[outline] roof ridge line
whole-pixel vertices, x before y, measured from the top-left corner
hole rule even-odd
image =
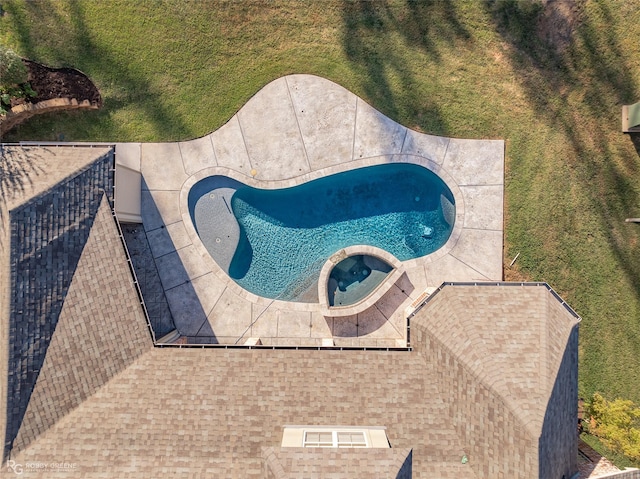
[[[468,365],[466,361],[461,360],[460,356],[447,345],[437,337],[424,325],[418,324],[418,326],[422,326],[423,332],[436,342],[453,357],[454,357],[465,371],[478,381],[478,383],[489,390],[493,394],[496,399],[500,401],[515,419],[517,424],[522,426],[530,439],[538,440],[542,430],[540,425],[539,431],[533,431],[531,425],[532,421],[523,421],[511,403],[494,387],[494,383],[488,383]],[[429,365],[426,358],[422,353],[418,352],[421,356],[426,366]],[[414,350],[416,349],[414,344]]]
[[[73,310],[67,311],[64,307],[60,311],[47,346],[47,350],[39,369],[11,447],[7,457],[11,457],[12,453],[29,449],[30,445],[38,440],[39,436],[53,427],[70,413],[95,394],[122,372],[126,370],[142,356],[155,349],[152,340],[147,334],[146,327],[139,325],[140,330],[144,335],[144,339],[139,339],[139,348],[128,349],[128,358],[122,360],[116,369],[107,366],[101,368],[98,381],[90,381],[89,387],[81,387],[87,378],[92,375],[92,371],[69,371],[65,380],[48,376],[48,371],[64,358],[57,357],[60,352],[69,348],[65,341],[65,337],[73,333],[73,326],[78,324],[78,319],[74,319]],[[116,226],[113,221],[109,199],[106,194],[102,193],[89,236],[84,246],[68,288],[67,295],[72,294],[77,295],[81,289],[82,273],[78,274],[83,266],[83,260],[88,261],[83,268],[91,267],[90,247],[98,247],[97,243],[91,246],[92,242],[91,233],[101,234],[100,228],[105,228],[115,235],[112,239],[114,248],[120,247]],[[62,396],[54,394],[52,398],[53,404],[48,406],[37,398],[47,397],[45,389],[48,381],[55,380],[54,386],[69,381],[81,390],[80,395],[65,394],[66,403],[64,408],[57,407]],[[83,337],[74,337],[79,344],[88,339],[89,343],[94,345],[103,344],[105,348],[103,352],[118,352],[111,341],[104,342],[104,325],[100,333],[99,329],[96,335],[91,335],[88,330],[82,331]],[[124,268],[126,263],[125,252],[121,253],[119,264]],[[140,321],[145,321],[142,305],[138,304]],[[33,421],[37,421],[35,431],[32,426]],[[98,322],[93,325],[100,328],[102,323]],[[129,294],[136,296],[136,292],[132,289]],[[41,414],[45,414],[44,418],[36,419]],[[84,359],[90,359],[95,356],[88,356]],[[134,288],[130,281],[129,287]]]

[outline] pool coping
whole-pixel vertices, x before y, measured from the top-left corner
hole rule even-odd
[[[258,336],[267,341],[264,345],[315,346],[330,338],[339,346],[367,346],[396,347],[406,343],[405,307],[426,291],[447,281],[502,281],[502,267],[504,168],[504,142],[500,140],[471,140],[440,137],[417,132],[394,122],[339,85],[312,75],[290,75],[269,83],[251,99],[222,127],[206,136],[188,141],[168,143],[116,143],[116,163],[140,172],[142,177],[141,216],[177,328],[188,341],[205,341],[213,337],[215,341],[233,344]],[[296,303],[262,298],[241,288],[215,263],[198,237],[189,214],[188,193],[191,186],[207,176],[222,175],[252,186],[279,188],[293,186],[329,175],[363,167],[396,162],[414,163],[433,171],[447,184],[455,199],[456,219],[451,235],[444,246],[430,255],[403,262],[404,272],[397,285],[369,312],[380,319],[381,314],[386,320],[375,330],[361,333],[368,318],[362,313],[333,322],[323,317],[319,303]],[[238,319],[243,325],[240,329],[231,324]]]

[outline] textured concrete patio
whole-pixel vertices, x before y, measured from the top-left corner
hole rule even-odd
[[[116,163],[141,172],[143,180],[141,206],[143,225],[175,324],[185,342],[242,344],[251,338],[259,338],[264,345],[320,346],[333,343],[337,346],[402,347],[406,345],[406,308],[424,296],[424,290],[438,286],[444,281],[494,281],[502,279],[504,144],[502,140],[472,140],[444,138],[415,132],[391,120],[345,89],[325,79],[308,75],[291,75],[274,81],[263,88],[221,128],[205,137],[190,141],[171,143],[132,143],[116,145]],[[224,175],[259,188],[279,188],[293,186],[328,175],[356,168],[391,162],[405,162],[421,165],[437,173],[453,192],[456,204],[456,219],[452,234],[445,246],[428,256],[403,262],[405,272],[393,287],[374,305],[362,313],[350,317],[330,318],[322,316],[320,304],[286,302],[261,298],[241,288],[213,260],[198,237],[188,212],[187,197],[190,188],[200,179],[213,175]]]

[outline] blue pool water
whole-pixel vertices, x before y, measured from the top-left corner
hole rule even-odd
[[[224,177],[215,176],[203,179],[191,189],[189,201],[192,218],[200,236],[211,255],[240,286],[260,296],[288,300],[300,300],[306,291],[314,287],[323,264],[336,251],[352,245],[369,245],[384,249],[403,261],[427,255],[439,249],[449,239],[455,216],[454,196],[444,182],[432,172],[418,165],[399,163],[367,167],[329,176],[291,188],[273,190],[257,189]]]

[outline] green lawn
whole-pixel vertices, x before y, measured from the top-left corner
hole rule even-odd
[[[302,2],[127,1],[1,1],[0,40],[26,57],[55,66],[73,66],[87,73],[103,92],[103,110],[35,118],[5,137],[4,141],[31,140],[155,141],[195,138],[218,128],[267,82],[289,73],[310,73],[326,77],[346,87],[395,120],[417,130],[454,137],[506,139],[506,212],[505,265],[519,252],[514,268],[505,267],[506,278],[547,281],[581,314],[580,394],[586,397],[599,390],[610,399],[620,396],[640,403],[640,282],[639,225],[623,223],[626,217],[640,217],[640,142],[620,133],[620,105],[640,101],[640,10],[635,2],[609,0],[580,2],[573,42],[565,42],[562,20],[552,24],[553,45],[546,42],[537,26],[545,13],[524,0],[344,2],[326,0]]]

